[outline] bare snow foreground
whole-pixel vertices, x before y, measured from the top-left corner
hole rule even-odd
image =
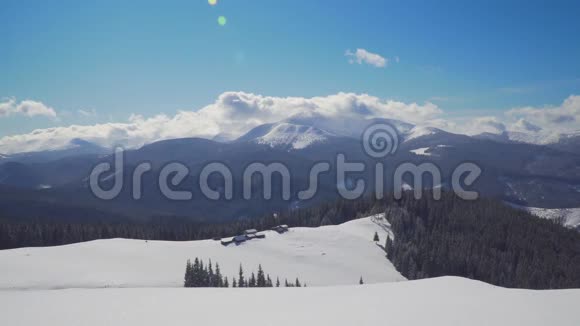
[[[95,326],[201,325],[279,326],[290,325],[330,325],[334,326],[391,325],[469,326],[488,325],[538,325],[579,326],[580,322],[577,307],[580,297],[580,290],[537,291],[504,289],[475,281],[451,277],[406,282],[330,287],[241,289],[187,288],[98,289],[37,290],[31,291],[5,290],[0,292],[0,325]]]

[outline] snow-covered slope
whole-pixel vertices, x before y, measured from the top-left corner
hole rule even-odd
[[[423,147],[425,148],[420,148],[412,150],[410,150],[410,152],[416,154],[414,155],[429,156],[433,155],[429,152],[427,151],[431,148],[427,147]]]
[[[315,143],[322,143],[332,137],[345,137],[359,140],[367,128],[374,124],[387,124],[396,129],[400,137],[399,141],[407,142],[413,140],[448,134],[443,131],[434,127],[418,126],[397,120],[389,119],[336,119],[319,116],[301,116],[299,115],[278,123],[261,125],[257,127],[238,139],[238,141],[253,141],[262,144],[267,144],[273,147],[278,147],[287,146],[294,149],[301,149],[309,146]]]
[[[423,137],[430,136],[434,135],[435,134],[440,131],[439,129],[430,127],[415,126],[415,127],[410,130],[406,133],[404,135],[404,140],[405,142]]]
[[[580,208],[556,208],[552,209],[546,208],[529,207],[512,204],[509,204],[517,208],[525,210],[538,217],[553,220],[562,220],[565,226],[567,227],[580,229]]]
[[[0,291],[0,324],[14,326],[44,325],[73,326],[81,325],[85,326],[212,325],[258,326],[263,325],[293,326],[298,325],[328,326],[377,325],[402,326],[429,325],[434,326],[463,326],[512,325],[543,326],[547,325],[570,326],[580,325],[580,316],[577,311],[577,304],[580,300],[580,290],[533,291],[504,289],[479,282],[455,277],[440,278],[406,282],[332,287],[253,289],[184,289],[75,289],[52,291],[41,290],[31,291]]]
[[[312,126],[299,125],[287,123],[279,123],[273,125],[266,133],[255,138],[253,141],[260,144],[266,144],[272,147],[286,147],[294,149],[303,149],[317,143],[322,143],[334,136],[332,134]]]
[[[0,289],[31,289],[123,287],[182,287],[185,262],[196,257],[219,262],[223,275],[230,277],[237,275],[239,264],[242,263],[248,274],[260,264],[273,277],[279,276],[281,280],[298,278],[310,286],[325,285],[356,284],[361,276],[368,283],[400,281],[405,280],[385,257],[384,251],[372,241],[374,233],[378,232],[382,245],[386,239],[389,224],[381,215],[357,220],[337,226],[328,226],[316,228],[293,228],[282,235],[272,231],[265,231],[266,238],[252,240],[237,246],[233,244],[226,247],[214,240],[182,242],[150,241],[120,239],[102,240],[57,247],[39,248],[28,248],[0,251]]]
[[[366,119],[367,118],[355,117],[341,118],[325,116],[317,114],[299,114],[280,122],[314,127],[328,132],[336,136],[354,138],[359,140],[367,128],[374,124],[388,124],[394,127],[401,134],[405,134],[415,126],[415,125],[398,120],[382,118]]]
[[[576,138],[580,136],[580,132],[570,133],[561,133],[541,130],[543,131],[532,132],[510,131],[504,131],[500,133],[491,133],[487,132],[482,134],[474,135],[474,138],[495,140],[501,142],[515,142],[542,145],[551,145],[568,140]]]
[[[514,142],[536,144],[540,145],[555,142],[557,142],[558,136],[554,134],[522,132],[512,131],[504,131],[501,133],[491,133],[487,132],[473,136],[480,139],[487,139],[505,143]]]

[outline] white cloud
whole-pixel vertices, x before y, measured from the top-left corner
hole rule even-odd
[[[376,67],[383,68],[388,64],[388,59],[378,54],[370,52],[364,49],[359,48],[354,52],[348,49],[345,53],[345,56],[349,57],[349,63],[353,64],[354,63],[362,64],[365,63]],[[396,56],[396,63],[400,59]]]
[[[0,102],[0,118],[7,116],[14,112],[14,109],[16,105],[15,100],[16,99],[10,98],[9,99],[5,99],[4,102]]]
[[[433,119],[443,112],[435,105],[429,102],[422,104],[385,100],[365,94],[341,93],[328,96],[308,98],[296,97],[270,97],[241,92],[227,92],[220,95],[216,102],[197,111],[180,111],[173,117],[163,114],[147,118],[140,115],[132,115],[126,123],[106,123],[89,126],[73,125],[74,126],[36,130],[31,133],[0,138],[0,152],[9,153],[67,147],[70,139],[81,138],[104,146],[121,145],[128,147],[137,147],[157,140],[186,137],[233,139],[261,124],[275,122],[298,115],[319,115],[332,118],[362,118],[385,117],[418,123]]]
[[[312,116],[341,119],[347,121],[380,117],[400,120],[420,125],[437,127],[451,132],[472,135],[484,132],[499,133],[506,131],[516,131],[542,135],[551,133],[572,131],[580,129],[580,96],[571,96],[559,106],[540,108],[529,107],[513,109],[495,116],[472,117],[468,118],[450,117],[438,106],[430,102],[421,104],[387,100],[366,94],[342,93],[311,98],[297,97],[273,97],[241,92],[227,92],[220,95],[215,102],[196,111],[186,110],[179,111],[173,116],[162,114],[150,117],[132,114],[127,122],[119,123],[114,122],[91,125],[76,125],[36,130],[30,133],[0,138],[0,153],[10,153],[61,148],[68,147],[71,139],[80,138],[104,146],[122,145],[129,148],[139,147],[144,144],[165,139],[191,137],[226,140],[235,139],[258,125],[276,122],[293,117]],[[13,99],[0,103],[0,113],[15,106]]]
[[[525,132],[538,132],[542,131],[542,128],[522,118],[517,121],[511,125],[511,127],[514,131]]]
[[[500,133],[506,131],[507,129],[504,123],[497,118],[492,116],[487,116],[485,117],[479,117],[472,120],[470,128],[476,130],[480,133],[483,132]]]
[[[571,95],[560,106],[550,106],[541,108],[531,107],[516,108],[508,111],[507,116],[511,118],[520,119],[524,119],[529,122],[544,129],[549,129],[563,132],[576,130],[580,121],[580,96],[576,95]]]
[[[496,116],[478,117],[468,119],[464,119],[458,122],[446,121],[447,130],[470,135],[478,134],[483,132],[500,133],[505,131],[523,133],[530,135],[530,139],[535,139],[539,142],[545,142],[557,140],[559,135],[565,133],[574,133],[580,131],[580,96],[576,95],[571,95],[558,106],[532,107],[533,106],[514,108],[501,113]]]
[[[499,134],[507,130],[506,126],[499,118],[491,116],[483,116],[481,117],[456,117],[442,118],[426,121],[424,124],[428,126],[438,128],[453,133],[469,135],[475,135],[483,133],[490,133]]]
[[[18,103],[16,101],[13,97],[0,103],[0,117],[3,117],[14,114],[18,114],[23,115],[29,117],[44,116],[52,118],[56,118],[57,115],[54,109],[44,104],[44,103],[32,100],[25,100]]]
[[[35,101],[31,100],[25,100],[20,103],[16,108],[16,112],[25,115],[29,117],[40,116],[45,116],[54,118],[56,117],[56,113],[54,109],[40,102]]]

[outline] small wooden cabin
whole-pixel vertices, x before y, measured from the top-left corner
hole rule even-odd
[[[274,227],[271,229],[281,234],[282,233],[287,232],[289,228],[288,229],[288,225],[279,225]]]

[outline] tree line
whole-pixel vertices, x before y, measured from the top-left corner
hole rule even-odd
[[[226,237],[241,233],[247,229],[265,230],[281,224],[286,224],[292,227],[314,227],[323,225],[338,224],[357,218],[363,217],[371,211],[379,212],[384,209],[384,203],[368,198],[355,201],[342,200],[323,204],[312,207],[285,211],[254,218],[218,223],[191,221],[186,218],[170,216],[154,218],[146,222],[140,221],[115,221],[99,219],[83,220],[82,216],[77,219],[61,219],[57,216],[50,218],[33,218],[21,219],[5,218],[0,211],[0,250],[24,247],[54,246],[101,239],[122,238],[151,240],[182,241],[199,240]]]
[[[215,270],[210,259],[206,264],[200,259],[196,257],[192,263],[189,259],[186,264],[184,279],[184,287],[222,287],[226,288],[230,287],[230,282],[227,276],[223,276],[218,263],[216,261]],[[244,287],[250,288],[257,287],[281,287],[281,282],[277,276],[274,283],[270,275],[265,273],[260,264],[256,274],[253,271],[248,278],[244,274],[244,270],[241,264],[240,265],[237,278],[232,276],[231,288]],[[294,282],[289,282],[285,278],[284,287],[302,287],[307,285],[303,285],[297,277]]]

